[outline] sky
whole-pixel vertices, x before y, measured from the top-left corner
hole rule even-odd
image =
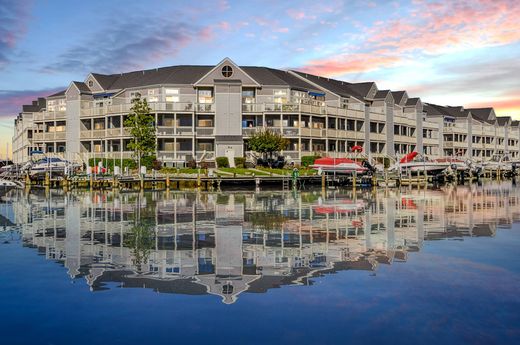
[[[444,105],[493,106],[498,115],[520,118],[520,0],[400,1],[340,0],[258,1],[204,0],[192,1],[66,0],[0,0],[0,157],[4,157],[13,132],[13,119],[21,110],[21,105],[30,103],[33,99],[65,89],[72,80],[83,81],[90,72],[113,73],[181,64],[215,65],[227,56],[240,65],[254,65],[285,69],[295,69],[352,82],[375,81],[379,89],[406,90],[411,97],[419,97],[424,101]]]

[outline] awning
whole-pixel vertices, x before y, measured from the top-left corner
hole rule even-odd
[[[96,98],[101,98],[110,97],[114,95],[114,93],[102,93],[98,94],[94,94],[93,97]]]
[[[44,152],[40,150],[34,150],[30,152],[32,154],[30,155],[37,154],[44,154]]]
[[[321,97],[325,96],[325,93],[314,92],[312,91],[308,91],[308,93],[310,96]]]

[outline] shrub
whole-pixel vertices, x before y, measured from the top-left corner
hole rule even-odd
[[[234,157],[235,167],[240,168],[245,168],[245,164],[246,160],[244,157]]]
[[[217,157],[216,159],[217,167],[220,168],[228,168],[229,166],[229,162],[228,157]]]
[[[316,155],[314,156],[302,156],[301,160],[301,164],[303,167],[307,167],[314,164],[314,163],[316,159],[320,158],[321,157]]]
[[[156,170],[160,170],[162,166],[162,162],[159,160],[155,159],[152,163],[152,169]]]

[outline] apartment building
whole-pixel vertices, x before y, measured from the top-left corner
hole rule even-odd
[[[46,98],[38,98],[37,100],[32,102],[32,104],[22,106],[22,111],[16,118],[14,122],[14,134],[12,140],[12,152],[13,162],[18,163],[27,162],[30,158],[31,152],[38,149],[33,145],[33,135],[35,130],[34,125],[34,115],[38,116],[43,111],[45,111],[46,105]]]
[[[518,121],[514,121],[509,117],[497,117],[493,108],[473,108],[465,109],[461,106],[443,106],[432,104],[425,104],[425,110],[428,119],[439,124],[440,149],[443,156],[459,156],[472,158],[478,160],[487,160],[496,155],[502,155],[507,154],[510,158],[515,160],[519,158],[520,142],[520,138],[519,125]]]
[[[239,66],[227,58],[215,66],[175,66],[110,75],[91,73],[81,82],[74,80],[67,89],[46,98],[46,106],[31,115],[33,135],[30,146],[51,154],[61,155],[70,160],[83,161],[93,157],[113,159],[131,158],[131,153],[127,146],[132,139],[123,124],[131,107],[131,100],[138,96],[146,98],[152,110],[157,130],[157,157],[167,166],[182,165],[191,160],[211,162],[218,156],[238,157],[251,155],[246,141],[253,133],[267,129],[281,134],[288,139],[288,145],[282,153],[286,158],[297,163],[306,155],[344,156],[356,145],[362,146],[366,155],[376,159],[399,156],[415,150],[433,156],[442,156],[456,151],[443,148],[445,120],[452,115],[443,113],[428,115],[420,98],[410,98],[406,91],[379,90],[375,82],[350,83],[291,70],[285,71],[264,67]],[[496,152],[518,152],[518,135],[508,135],[513,128],[513,121],[495,124],[495,133],[502,135],[503,141],[495,147]],[[474,118],[486,128],[490,119]],[[16,155],[15,163],[24,162],[27,157]],[[482,149],[475,147],[475,151],[464,148],[467,156]],[[15,137],[20,132],[17,125]],[[468,123],[461,120],[455,124]]]

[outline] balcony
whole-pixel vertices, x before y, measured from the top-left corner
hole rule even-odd
[[[247,113],[259,113],[264,111],[264,105],[262,104],[250,103],[246,103],[248,104],[242,104],[242,112]]]
[[[117,137],[121,136],[121,128],[111,128],[106,130],[108,131],[106,132],[108,137]]]
[[[284,127],[283,130],[283,135],[286,136],[299,136],[299,128],[295,127]]]
[[[264,111],[267,112],[299,112],[299,104],[292,104],[272,103],[265,103],[264,106]]]
[[[213,136],[214,134],[214,127],[197,127],[196,130],[196,135],[199,136]]]
[[[263,130],[263,127],[249,127],[245,128],[242,128],[242,134],[245,136],[250,136],[254,134]]]
[[[106,133],[105,129],[99,129],[97,130],[82,130],[80,133],[80,138],[83,139],[103,139],[106,137]]]
[[[166,126],[158,126],[157,129],[157,135],[160,136],[174,136],[176,132],[174,127]]]
[[[194,134],[193,127],[191,126],[184,126],[180,127],[176,127],[175,129],[175,133],[176,135],[187,136],[191,136]]]
[[[215,107],[214,103],[201,103],[197,104],[196,105],[196,111],[200,113],[211,112],[215,112]]]

